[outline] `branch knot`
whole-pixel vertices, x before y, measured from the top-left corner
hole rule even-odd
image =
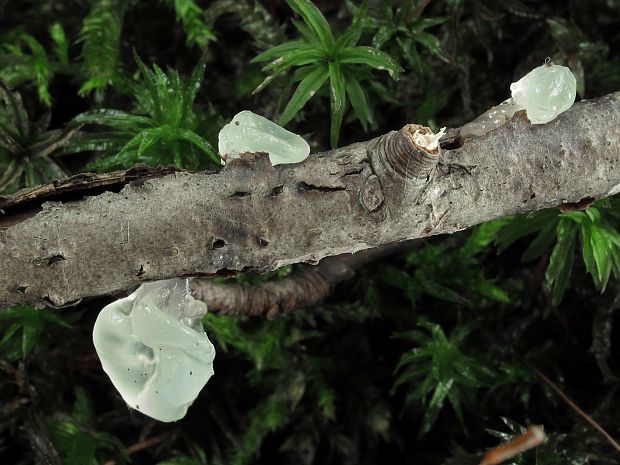
[[[380,137],[377,141],[374,150],[377,161],[391,176],[403,179],[418,178],[427,178],[437,163],[441,152],[435,136],[430,128],[414,124],[408,124],[398,131],[393,131]]]

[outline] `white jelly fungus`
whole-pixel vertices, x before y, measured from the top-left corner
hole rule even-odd
[[[532,70],[519,80],[510,86],[512,97],[492,108],[460,129],[460,135],[464,137],[481,136],[499,127],[514,116],[517,111],[525,110],[529,121],[533,124],[544,124],[550,122],[573,105],[576,97],[576,79],[568,67],[547,63]]]
[[[460,133],[461,137],[482,136],[504,124],[513,117],[516,112],[522,109],[515,104],[511,98],[492,108],[461,128]]]
[[[189,407],[212,375],[215,350],[202,327],[201,318],[207,311],[206,304],[191,298],[188,279],[173,279],[144,284],[128,297],[116,301],[102,309],[96,321],[93,331],[93,341],[104,370],[128,405],[155,419],[165,422],[175,421],[184,417]]]
[[[551,64],[546,64],[535,68],[518,81],[511,84],[510,88],[513,101],[520,107],[526,110],[528,118],[532,124],[543,124],[551,121],[572,106],[576,97],[576,78],[568,67]]]
[[[243,153],[249,152],[253,153],[262,152],[269,154],[269,159],[272,165],[291,163],[298,163],[306,159],[311,151],[308,144],[302,137],[287,130],[264,117],[246,110],[239,113],[228,124],[223,127],[218,136],[218,148],[221,158],[227,161],[238,157]]]

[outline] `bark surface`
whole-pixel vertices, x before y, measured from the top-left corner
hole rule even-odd
[[[26,190],[8,198],[0,198],[0,307],[19,304],[64,306],[92,296],[125,292],[144,281],[183,276],[206,276],[252,270],[268,271],[289,263],[316,263],[324,257],[355,252],[380,245],[460,230],[494,218],[612,195],[620,191],[620,92],[594,100],[580,102],[549,124],[533,126],[521,116],[481,138],[457,142],[446,137],[439,153],[425,152],[411,142],[412,125],[372,140],[309,156],[303,164],[271,166],[265,154],[247,154],[216,173],[148,172],[137,178],[115,173],[116,184],[108,189],[91,176],[89,182],[68,180],[42,188],[43,197]],[[83,182],[79,189],[70,188],[73,182]]]

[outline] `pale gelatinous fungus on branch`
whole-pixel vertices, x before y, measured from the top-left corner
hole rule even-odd
[[[527,112],[527,116],[532,124],[544,124],[550,122],[573,105],[576,97],[576,78],[568,67],[548,63],[535,68],[518,81],[510,86],[512,98],[516,104]]]
[[[550,122],[573,105],[576,97],[576,80],[569,68],[551,63],[547,63],[535,68],[518,81],[510,85],[512,97],[492,108],[461,128],[460,133],[461,137],[480,137],[501,126],[511,119],[517,111],[525,110],[531,124],[544,124]]]
[[[238,157],[244,153],[269,153],[269,159],[272,165],[292,163],[298,163],[306,159],[311,151],[307,142],[300,136],[285,129],[264,117],[246,110],[239,113],[233,117],[232,121],[223,127],[218,136],[218,147],[220,155],[225,162]]]
[[[134,293],[107,306],[100,312],[93,330],[93,341],[104,370],[128,405],[155,419],[165,422],[175,421],[184,417],[189,407],[212,375],[215,350],[202,327],[201,318],[208,310],[205,304],[190,297],[189,279],[172,279],[143,284]]]

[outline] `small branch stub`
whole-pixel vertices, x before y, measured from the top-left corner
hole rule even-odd
[[[435,135],[430,128],[414,124],[408,124],[398,131],[393,131],[379,138],[374,151],[373,168],[379,172],[385,172],[394,178],[407,179],[426,179],[438,162],[441,151],[438,141],[443,134],[443,130]]]

